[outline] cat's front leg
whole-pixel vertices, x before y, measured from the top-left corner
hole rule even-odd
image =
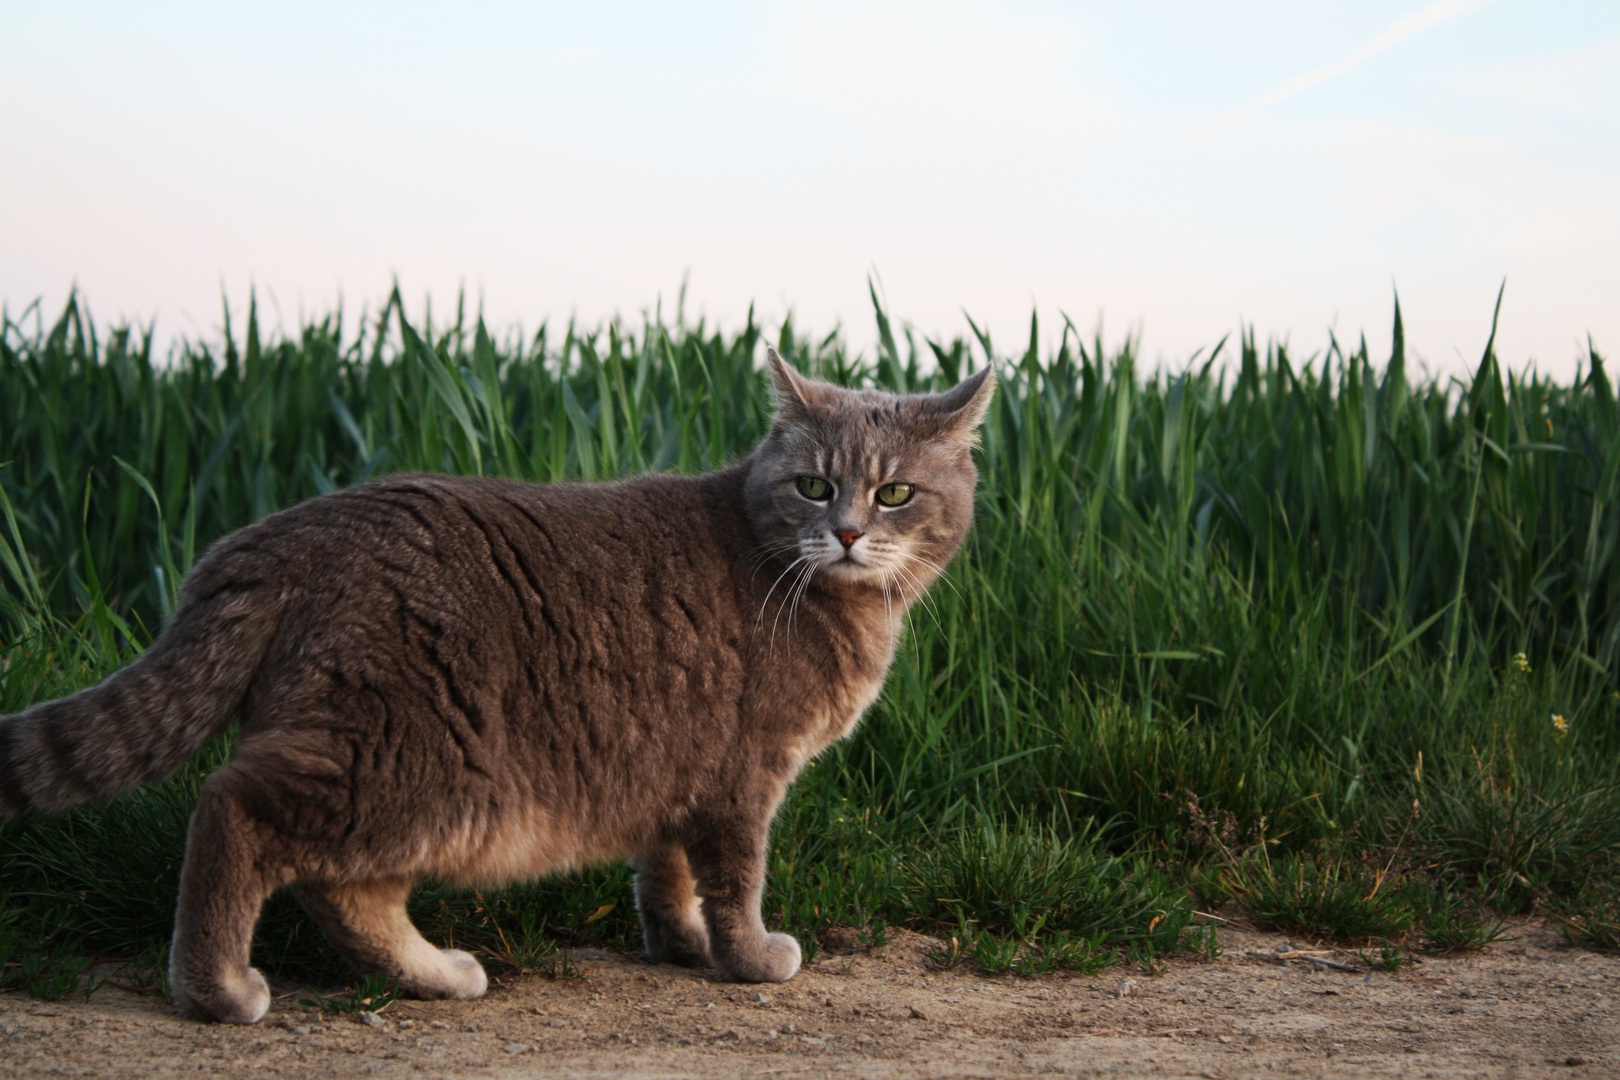
[[[696,884],[684,849],[677,844],[666,844],[645,851],[630,860],[636,872],[635,893],[648,959],[654,963],[667,962],[687,966],[712,966],[709,938],[695,888]]]
[[[760,907],[766,870],[766,834],[768,815],[761,822],[733,818],[709,822],[685,849],[695,875],[715,967],[721,980],[748,982],[780,982],[794,977],[801,965],[801,949],[792,935],[766,932]]]

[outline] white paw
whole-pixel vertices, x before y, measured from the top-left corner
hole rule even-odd
[[[792,935],[778,933],[773,933],[766,936],[768,952],[768,972],[761,981],[781,982],[792,978],[800,970],[802,957],[800,945]]]
[[[270,989],[267,981],[260,971],[249,967],[244,983],[241,987],[240,1012],[234,1016],[221,1016],[220,1019],[228,1022],[249,1024],[258,1022],[268,1011],[271,1001]]]
[[[746,953],[731,956],[717,965],[717,972],[723,980],[741,982],[782,982],[792,978],[799,970],[801,963],[801,949],[796,939],[786,933],[765,934],[757,946],[750,946]]]
[[[443,997],[461,1000],[475,999],[484,995],[488,986],[487,974],[477,959],[467,952],[459,950],[441,950],[446,978]]]
[[[176,1004],[187,1014],[197,1018],[225,1023],[254,1024],[267,1013],[271,999],[268,983],[258,970],[247,967],[243,973],[226,975],[217,986],[193,988],[176,971],[171,971],[171,993]]]

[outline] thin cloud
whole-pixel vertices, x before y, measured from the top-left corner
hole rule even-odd
[[[1336,60],[1307,72],[1275,87],[1221,116],[1202,132],[1205,138],[1223,133],[1256,113],[1345,74],[1410,37],[1466,14],[1484,5],[1490,0],[1440,0],[1397,20],[1371,41]]]

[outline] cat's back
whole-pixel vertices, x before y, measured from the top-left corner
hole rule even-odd
[[[209,592],[231,578],[275,581],[287,597],[282,624],[255,697],[284,712],[288,699],[347,693],[350,686],[375,690],[390,702],[422,693],[449,697],[457,713],[509,712],[518,699],[548,698],[553,711],[607,690],[649,692],[648,679],[664,684],[662,693],[717,690],[712,679],[735,669],[747,642],[737,568],[754,546],[741,502],[738,469],[696,477],[646,476],[605,484],[538,485],[495,478],[404,475],[365,483],[280,512],[221,541],[198,566],[196,592]]]
[[[427,588],[495,576],[514,586],[596,582],[599,592],[618,592],[656,578],[667,586],[718,583],[752,545],[741,500],[738,469],[693,477],[647,475],[610,483],[549,485],[487,477],[406,474],[365,482],[278,512],[221,540],[197,567],[199,579],[216,579],[232,574],[279,574],[293,590],[363,592],[364,583],[398,579]]]

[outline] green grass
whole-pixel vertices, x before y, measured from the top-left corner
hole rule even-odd
[[[1087,969],[1099,958],[1202,949],[1188,893],[1257,902],[1256,859],[1271,867],[1273,892],[1314,931],[1358,938],[1429,934],[1462,940],[1487,916],[1445,919],[1414,906],[1367,920],[1360,867],[1390,865],[1497,913],[1586,904],[1620,853],[1620,404],[1595,348],[1569,384],[1505,369],[1489,345],[1467,381],[1410,374],[1398,308],[1388,354],[1335,341],[1309,360],[1248,334],[1174,370],[1142,370],[1130,340],[1113,347],[1064,325],[1056,352],[1000,348],[990,340],[920,341],[878,309],[879,350],[867,357],[786,324],[770,340],[804,369],[844,385],[939,389],[993,357],[1004,377],[985,431],[978,525],[947,579],[920,608],[883,696],[853,739],[830,750],[799,781],[777,822],[767,916],[809,941],[832,924],[935,929],[984,970]],[[248,319],[159,362],[148,330],[100,327],[76,298],[53,323],[34,309],[0,321],[0,712],[86,685],[139,651],[169,610],[177,581],[207,542],[282,506],[385,471],[493,472],[542,481],[709,469],[748,451],[770,415],[760,329],[644,320],[497,339],[466,313],[408,323],[396,298],[358,320],[337,312],[283,337]],[[121,801],[0,831],[0,883],[9,938],[68,956],[137,957],[167,937],[183,827],[203,764]],[[424,888],[413,905],[431,937],[466,942],[515,968],[544,968],[547,941],[631,944],[637,935],[625,870],[610,868],[477,896]],[[259,952],[276,970],[334,981],[344,971],[289,900],[268,909]]]

